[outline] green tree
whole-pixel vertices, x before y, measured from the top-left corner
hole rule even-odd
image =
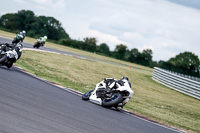
[[[1,15],[0,22],[0,27],[1,27],[12,30],[16,30],[17,28],[16,21],[17,15],[13,13],[9,13],[7,14],[6,14],[2,16]]]
[[[153,53],[151,49],[146,49],[142,51],[141,55],[142,61],[141,59],[141,64],[146,66],[150,66],[150,65],[152,62],[152,55]]]
[[[18,11],[17,15],[16,13],[17,18],[16,19],[16,23],[17,29],[21,31],[24,30],[28,31],[31,30],[31,25],[35,20],[35,16],[33,12],[29,10],[20,10],[22,11]]]
[[[55,40],[58,41],[60,39],[69,38],[69,36],[62,27],[61,23],[59,21],[52,17],[40,16],[36,18],[36,22],[32,24],[32,27],[35,33],[41,36],[47,35],[49,39]]]
[[[199,75],[199,70],[200,62],[198,56],[194,54],[191,52],[183,52],[185,53],[181,53],[177,55],[173,58],[172,58],[168,61],[171,65],[172,66],[171,70],[174,71],[181,73],[190,75],[197,76]]]
[[[24,30],[26,31],[28,36],[35,37],[39,38],[38,37],[46,35],[50,40],[54,40],[59,41],[57,40],[63,39],[70,38],[68,34],[66,33],[61,24],[59,21],[52,17],[41,16],[37,17],[32,11],[28,10],[21,10],[17,12],[19,13],[10,14],[6,14],[0,17],[0,27],[8,29],[14,32],[18,32]]]
[[[127,50],[127,46],[122,44],[118,44],[120,45],[117,45],[114,52],[115,52],[115,55],[114,56],[118,59],[119,59],[123,60],[126,52]]]
[[[110,50],[108,45],[105,43],[101,43],[99,47],[99,51],[102,53],[106,55],[109,55],[110,54]]]
[[[137,48],[134,48],[130,50],[130,52],[129,59],[127,59],[131,62],[138,63],[138,57],[139,57],[141,53],[139,52]]]
[[[90,37],[87,37],[83,39],[84,41],[85,46],[82,48],[88,51],[95,52],[96,51],[96,47],[97,39],[92,37],[88,38]]]

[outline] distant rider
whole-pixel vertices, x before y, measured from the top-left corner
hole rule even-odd
[[[18,42],[23,42],[23,38],[24,38],[21,32],[18,34],[16,34],[16,36],[12,42],[12,44],[14,44]],[[20,41],[17,41],[18,40]]]
[[[131,83],[129,81],[128,77],[123,77],[119,80],[112,78],[104,78],[104,80],[103,80],[106,85],[105,92],[107,96],[111,96],[109,95],[113,93],[111,92],[115,89],[117,89],[123,86],[125,86],[126,83],[128,83],[130,88],[131,88]],[[127,99],[123,101],[123,103],[118,104],[118,109],[124,108],[122,107],[131,99],[129,98],[125,98]],[[131,98],[133,94],[132,92],[131,96]]]
[[[45,37],[41,37],[38,39],[36,40],[41,44],[42,44],[43,47],[47,39],[47,36],[43,36]]]
[[[123,77],[119,80],[112,78],[104,78],[104,82],[106,85],[106,89],[107,93],[110,93],[112,89],[116,89],[121,86],[124,86],[124,80],[128,81],[128,82],[130,86],[131,89],[131,83],[129,81],[128,77]]]
[[[24,36],[23,37],[21,42],[23,42],[23,40],[24,40],[26,35],[26,31],[24,29],[21,33],[20,31],[20,35]]]

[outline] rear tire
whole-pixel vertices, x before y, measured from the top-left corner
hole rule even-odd
[[[119,103],[122,103],[123,99],[123,97],[121,93],[113,93],[113,96],[109,99],[103,99],[102,102],[102,106],[107,108],[112,107],[117,107]]]
[[[92,90],[90,91],[89,91],[82,95],[82,100],[89,100],[89,96],[90,97],[92,92],[94,91]]]

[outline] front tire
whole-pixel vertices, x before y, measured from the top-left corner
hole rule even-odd
[[[12,61],[8,61],[5,66],[8,68],[11,68],[13,66],[13,62]]]
[[[102,106],[107,108],[112,107],[117,107],[119,103],[122,103],[123,99],[123,97],[121,93],[113,93],[112,97],[111,98],[107,98],[102,100]]]
[[[33,48],[39,48],[39,43],[37,41],[33,46]]]
[[[82,95],[82,100],[89,100],[89,96],[90,97],[92,92],[94,91],[92,90],[90,91],[89,91]]]

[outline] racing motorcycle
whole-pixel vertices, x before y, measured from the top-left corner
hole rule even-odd
[[[33,48],[38,48],[42,46],[44,46],[45,42],[39,39],[37,39],[37,40],[33,46]]]
[[[19,57],[16,51],[11,48],[13,47],[9,47],[4,45],[0,45],[0,61],[4,61],[2,62],[0,62],[0,66],[4,66],[4,64],[7,68],[11,68],[16,61]],[[17,45],[20,45],[23,49],[23,44],[22,46],[19,42]]]
[[[19,34],[18,33],[12,42],[12,44],[16,44],[23,41],[23,36]]]
[[[82,95],[82,99],[85,100],[89,100],[94,103],[102,106],[108,108],[114,107],[117,110],[121,110],[123,107],[130,99],[134,93],[131,88],[131,85],[127,78],[123,78],[119,80],[111,79],[105,79],[97,84],[96,85],[95,89],[89,91]],[[108,83],[107,80],[114,80],[113,84],[112,82]],[[111,88],[109,87],[112,86]]]

